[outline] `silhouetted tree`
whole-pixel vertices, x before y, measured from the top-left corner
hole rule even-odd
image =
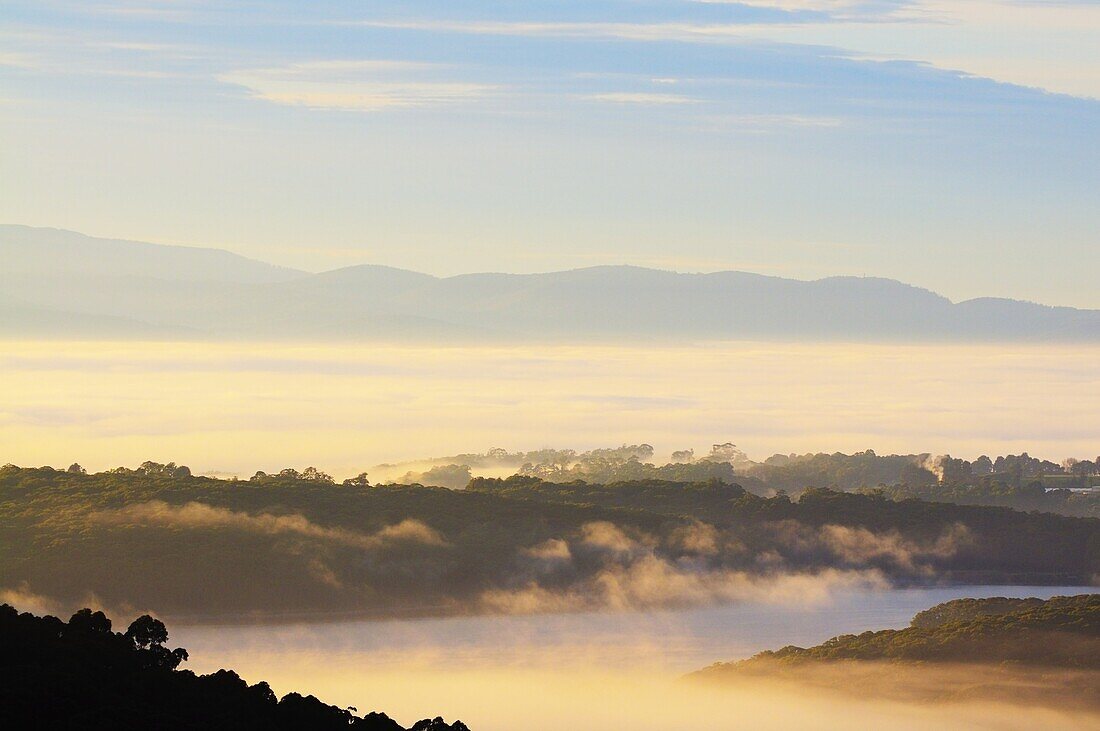
[[[987,475],[993,473],[993,462],[988,456],[982,455],[971,464],[971,470],[973,475]]]
[[[345,486],[352,486],[369,487],[370,485],[367,472],[363,472],[353,478],[345,479],[342,484]]]
[[[328,483],[333,483],[334,481],[331,476],[315,467],[309,466],[301,473],[300,478],[304,480]]]
[[[972,475],[972,465],[970,462],[947,455],[939,459],[937,465],[940,470],[940,482],[946,484],[953,484],[961,482],[966,482]]]
[[[124,635],[131,639],[136,647],[140,649],[148,649],[155,645],[163,645],[168,639],[167,627],[160,621],[147,614],[139,617],[132,622]]]
[[[80,634],[103,634],[110,633],[112,626],[111,620],[101,611],[94,612],[89,608],[84,608],[73,614],[69,621],[67,631]]]
[[[1088,476],[1097,474],[1097,467],[1096,463],[1085,460],[1075,462],[1070,471],[1073,474],[1079,476]]]
[[[747,455],[741,450],[736,447],[732,442],[727,442],[720,444],[714,444],[706,458],[708,460],[718,462],[727,462],[731,464],[739,464],[749,462]]]
[[[176,669],[180,664],[188,659],[188,652],[182,648],[170,650],[163,646],[168,639],[168,633],[164,623],[148,615],[143,615],[132,622],[124,636],[132,642],[135,648],[143,652],[150,666],[160,668],[172,670]]]
[[[162,464],[150,461],[146,461],[139,466],[134,472],[143,475],[166,477],[176,479],[188,478],[192,476],[191,470],[187,466],[177,465],[173,462]]]
[[[678,450],[671,453],[671,461],[674,463],[691,463],[694,459],[694,449],[688,449],[684,450]]]

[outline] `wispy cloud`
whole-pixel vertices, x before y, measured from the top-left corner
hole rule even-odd
[[[837,117],[796,114],[731,114],[729,115],[711,115],[706,118],[705,125],[713,129],[733,129],[752,132],[763,133],[794,129],[808,130],[813,129],[828,129],[840,127],[843,123],[842,119]]]
[[[1007,83],[1089,98],[1100,98],[1100,44],[1095,43],[1100,27],[1100,4],[1093,2],[1047,2],[1040,0],[915,0],[901,3],[874,16],[837,16],[825,23],[790,22],[745,27],[741,34],[782,43],[828,46],[852,52],[852,58],[920,61],[935,67]]]
[[[449,104],[466,101],[484,96],[492,87],[468,84],[420,83],[377,83],[357,85],[354,89],[326,90],[321,89],[275,90],[265,90],[247,82],[242,85],[251,87],[254,98],[279,104],[312,108],[359,111],[375,111],[391,108],[427,106]]]
[[[40,67],[40,63],[33,55],[24,53],[12,52],[0,52],[0,67],[6,67],[24,69],[36,69]]]
[[[734,21],[716,21],[690,15],[667,20],[624,19],[588,20],[517,20],[454,18],[380,19],[344,20],[336,23],[379,29],[500,36],[627,40],[631,41],[726,44],[763,42],[831,48],[856,60],[886,59],[919,61],[943,69],[1015,84],[1080,96],[1100,98],[1100,45],[1095,43],[1095,33],[1100,27],[1100,7],[1097,3],[1000,0],[969,0],[960,3],[941,0],[882,0],[866,2],[855,0],[701,0],[697,5],[735,5],[784,11],[784,15],[739,18]]]
[[[75,8],[86,13],[175,22],[184,22],[194,19],[198,12],[211,9],[209,3],[192,0],[112,0],[108,2],[86,3],[75,3]]]
[[[832,18],[879,18],[893,14],[898,8],[913,4],[911,0],[694,0],[694,2],[711,5],[735,5],[779,10],[792,13],[805,12],[825,14]]]
[[[449,105],[482,99],[500,88],[496,85],[438,78],[448,67],[444,65],[397,60],[318,60],[277,67],[235,71],[218,76],[220,81],[245,87],[251,97],[274,103],[312,108],[371,112],[391,108]]]
[[[681,95],[662,93],[630,92],[607,92],[585,95],[583,98],[595,101],[639,105],[668,105],[691,104],[700,100]]]
[[[755,23],[700,24],[693,23],[569,22],[466,20],[429,20],[372,20],[344,21],[336,24],[383,29],[460,33],[478,35],[577,38],[610,38],[643,41],[693,41],[734,39]]]
[[[36,32],[26,27],[19,27],[0,31],[0,44],[6,45],[9,50],[0,53],[0,68],[7,67],[34,74],[48,75],[59,79],[95,76],[128,79],[165,79],[204,76],[216,51],[195,45],[126,40],[119,37],[104,38],[95,33],[67,30]]]

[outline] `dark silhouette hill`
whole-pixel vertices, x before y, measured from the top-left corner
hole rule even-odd
[[[889,279],[841,276],[806,282],[743,272],[680,273],[629,266],[602,266],[540,274],[478,273],[443,278],[382,266],[364,265],[315,274],[272,266],[223,251],[93,238],[66,231],[0,225],[0,336],[163,337],[263,339],[293,338],[461,341],[607,341],[731,339],[737,338],[902,341],[1100,341],[1100,312],[987,297],[956,303],[933,292]]]
[[[359,731],[406,731],[383,713],[372,712],[360,717],[350,710],[325,704],[313,696],[289,693],[278,699],[265,681],[249,685],[231,669],[201,676],[177,667],[189,657],[184,649],[167,649],[168,633],[163,623],[145,614],[134,621],[124,633],[112,631],[112,621],[101,612],[82,609],[65,622],[53,616],[38,617],[4,604],[0,606],[0,726],[10,729],[102,729],[121,730],[250,729],[312,731],[351,729]],[[462,722],[448,724],[438,718],[417,722],[410,731],[470,731]]]

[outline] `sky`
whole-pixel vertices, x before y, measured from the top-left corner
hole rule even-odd
[[[313,272],[361,263],[384,264],[444,275],[476,271],[532,272],[621,263],[689,271],[736,269],[801,278],[847,274],[885,276],[929,287],[956,300],[991,295],[1100,308],[1100,205],[1100,2],[1021,0],[664,0],[356,2],[153,0],[4,0],[0,13],[0,220],[123,238],[219,247]]]

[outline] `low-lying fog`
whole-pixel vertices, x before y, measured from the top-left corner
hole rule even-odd
[[[1003,586],[881,591],[847,590],[806,603],[745,604],[680,612],[602,613],[374,622],[338,622],[276,626],[210,626],[169,623],[173,642],[191,651],[190,668],[203,673],[230,666],[251,682],[266,678],[279,694],[294,690],[313,693],[330,703],[383,710],[405,724],[433,713],[464,720],[475,731],[547,731],[625,728],[641,730],[727,731],[734,729],[980,729],[1095,728],[1096,718],[1076,712],[971,701],[929,705],[843,695],[749,678],[731,686],[711,687],[682,681],[683,674],[721,660],[735,659],[787,644],[813,645],[838,634],[906,625],[913,614],[934,604],[965,596],[1054,596],[1090,591],[1076,587],[1007,587]]]
[[[93,471],[149,460],[187,464],[200,473],[212,471],[249,476],[257,471],[314,465],[342,479],[375,465],[501,447],[513,450],[565,445],[580,449],[643,441],[656,445],[659,459],[676,449],[705,449],[715,442],[733,441],[755,459],[792,451],[927,452],[969,457],[1028,451],[1049,458],[1091,454],[1100,428],[1099,348],[1095,346],[963,346],[721,343],[684,347],[432,347],[61,343],[4,343],[0,351],[0,459],[23,465],[67,465],[76,460]]]

